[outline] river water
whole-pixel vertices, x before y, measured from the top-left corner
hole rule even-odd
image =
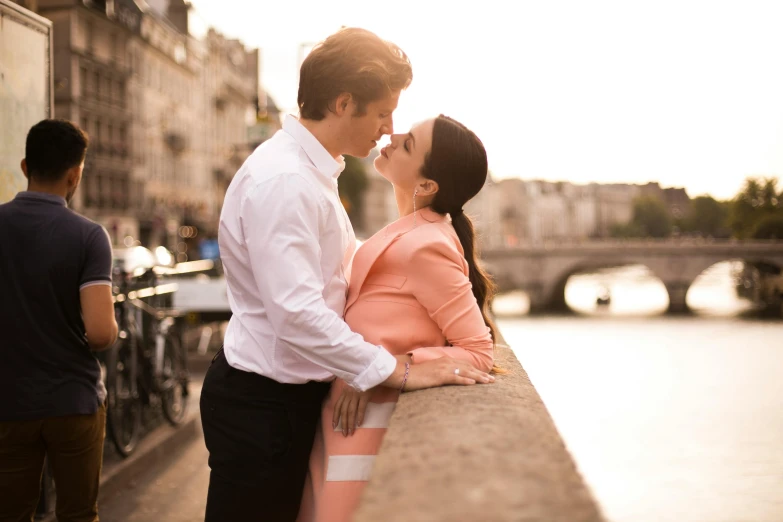
[[[736,316],[750,305],[735,298],[731,276],[733,265],[721,263],[702,275],[689,292],[688,303],[699,315],[678,319],[654,315],[665,309],[668,301],[662,284],[639,266],[571,278],[565,296],[578,315],[561,317],[514,317],[507,315],[525,309],[524,296],[498,297],[495,307],[500,328],[541,395],[587,483],[610,521],[623,522],[673,521],[686,522],[783,521],[783,322],[742,319]],[[595,310],[596,294],[604,287],[611,291],[612,303],[606,310]]]

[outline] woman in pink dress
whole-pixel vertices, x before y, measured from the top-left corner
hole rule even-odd
[[[476,263],[474,230],[471,221],[463,212],[464,205],[479,192],[485,183],[488,170],[485,149],[476,135],[458,122],[442,115],[415,126],[408,134],[395,134],[375,162],[377,171],[393,184],[400,218],[373,236],[358,249],[350,271],[345,320],[354,332],[415,364],[443,357],[466,360],[482,372],[493,369],[494,330],[486,312],[492,284]],[[379,387],[362,394],[337,378],[324,404],[320,429],[316,435],[299,518],[299,522],[348,522],[357,507],[361,492],[366,484],[400,391]]]

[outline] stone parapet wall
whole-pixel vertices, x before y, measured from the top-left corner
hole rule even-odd
[[[403,394],[399,401],[354,522],[442,522],[467,521],[494,522],[516,521],[569,522],[604,522],[604,517],[578,471],[545,406],[513,352],[507,348],[498,348],[497,362],[510,373],[498,376],[495,384],[466,387],[446,387]]]

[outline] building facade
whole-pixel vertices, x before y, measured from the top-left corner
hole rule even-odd
[[[207,128],[204,124],[206,106],[205,95],[201,87],[204,70],[205,45],[188,34],[186,22],[179,28],[160,10],[182,4],[173,0],[169,3],[143,12],[138,37],[133,41],[132,56],[134,73],[131,81],[134,157],[133,177],[144,185],[142,211],[138,217],[139,227],[138,241],[147,246],[163,245],[176,251],[179,260],[188,260],[188,238],[215,227],[218,214],[207,146]],[[190,226],[189,233],[183,234],[184,226]]]
[[[109,19],[106,14],[106,2],[85,2],[74,0],[30,0],[17,2],[53,21],[53,62],[55,93],[54,117],[74,121],[89,134],[91,143],[86,160],[82,184],[72,203],[77,210],[105,225],[115,243],[124,236],[137,234],[137,228],[134,217],[139,208],[141,187],[132,180],[132,152],[129,142],[131,118],[128,90],[131,67],[128,51],[133,35],[132,30]]]
[[[664,203],[671,217],[676,220],[685,217],[691,210],[691,200],[684,188],[662,188],[657,182],[652,182],[640,187],[640,194],[644,196],[650,196],[658,199]]]
[[[213,180],[212,193],[216,210],[221,207],[225,193],[232,178],[254,147],[270,136],[253,137],[250,131],[256,124],[263,107],[259,101],[263,95],[259,85],[260,56],[257,49],[247,49],[240,41],[226,38],[210,28],[205,40],[206,49],[201,89],[204,93],[206,105],[204,126],[207,130],[206,149],[209,159],[208,167]]]
[[[628,223],[633,218],[633,202],[640,194],[640,187],[636,185],[624,184],[591,184],[595,191],[597,228],[597,237],[610,237],[614,225]]]
[[[652,195],[661,199],[675,218],[684,215],[690,207],[690,199],[683,188],[662,188],[656,183],[641,186],[628,184],[600,184],[578,185],[565,182],[552,182],[511,178],[488,184],[469,206],[469,211],[474,217],[484,248],[496,248],[540,245],[550,241],[583,241],[591,239],[610,237],[613,226],[627,223],[633,218],[634,202],[640,195]]]
[[[82,184],[72,203],[75,209],[107,227],[115,247],[139,243],[149,247],[163,245],[177,252],[179,260],[194,258],[192,239],[215,236],[221,204],[228,183],[251,149],[247,128],[255,121],[260,109],[259,51],[245,49],[241,42],[226,39],[211,29],[203,39],[192,35],[189,26],[190,5],[183,0],[16,0],[20,4],[53,21],[54,42],[55,116],[76,122],[91,136]]]

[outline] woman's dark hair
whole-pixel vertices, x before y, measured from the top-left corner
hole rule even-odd
[[[431,205],[433,212],[451,215],[452,223],[462,246],[469,268],[469,278],[474,296],[481,309],[485,324],[489,327],[493,341],[497,342],[496,329],[489,315],[489,304],[495,292],[495,287],[491,279],[478,263],[478,256],[475,231],[471,219],[464,213],[463,208],[466,203],[479,193],[486,181],[488,173],[488,164],[487,155],[483,144],[475,134],[460,123],[441,114],[434,121],[431,151],[426,155],[421,175],[438,183],[439,188]]]
[[[30,129],[26,138],[25,159],[29,177],[43,183],[56,182],[60,180],[68,170],[79,165],[84,161],[89,141],[87,135],[75,125],[67,120],[47,119],[39,122]]]
[[[412,81],[412,67],[406,54],[396,45],[382,39],[370,31],[358,28],[343,28],[314,47],[303,62],[300,71],[298,105],[302,119],[321,121],[330,110],[335,110],[330,106],[340,94],[351,93],[357,105],[360,116],[365,112],[367,103],[383,99],[394,91],[406,89]]]

